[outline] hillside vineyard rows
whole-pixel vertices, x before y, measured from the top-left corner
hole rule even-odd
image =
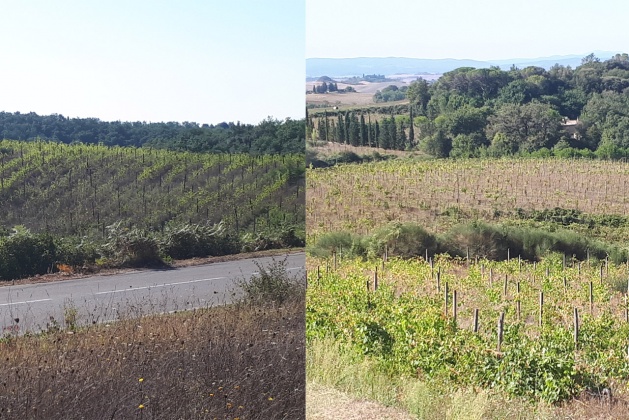
[[[437,217],[452,208],[485,219],[492,219],[495,215],[517,209],[540,210],[558,207],[577,210],[591,214],[616,214],[626,216],[629,211],[629,198],[619,192],[626,191],[629,180],[629,164],[617,161],[562,160],[554,159],[477,159],[479,160],[404,161],[398,160],[356,165],[341,165],[325,169],[310,169],[307,174],[307,230],[310,237],[329,231],[342,230],[364,233],[392,220],[416,222],[436,232],[444,230],[443,220]]]
[[[217,223],[222,220],[235,231],[268,227],[282,223],[304,223],[304,201],[303,154],[265,155],[254,156],[246,154],[209,154],[160,150],[145,148],[108,147],[99,145],[67,144],[40,141],[28,142],[1,140],[0,145],[0,199],[3,209],[0,226],[9,227],[23,225],[36,231],[49,231],[61,234],[82,234],[104,232],[107,225],[120,221],[145,228],[158,229],[171,220],[187,223]]]

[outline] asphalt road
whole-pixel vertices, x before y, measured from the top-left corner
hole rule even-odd
[[[241,296],[242,292],[238,286],[238,281],[258,273],[258,267],[255,262],[266,268],[272,261],[272,256],[165,270],[146,270],[116,275],[100,276],[44,283],[0,287],[0,332],[5,333],[20,333],[40,331],[56,324],[64,328],[66,316],[76,314],[76,322],[80,325],[107,322],[122,318],[226,304]],[[296,253],[287,255],[286,267],[291,277],[303,278],[305,273],[305,253]],[[284,256],[276,256],[275,261],[282,261]]]

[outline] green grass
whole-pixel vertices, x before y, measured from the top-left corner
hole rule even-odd
[[[387,374],[374,360],[355,355],[351,347],[328,337],[326,338],[309,340],[306,361],[307,383],[339,390],[355,397],[377,402],[386,406],[401,408],[417,419],[455,419],[478,420],[492,418],[512,418],[525,419],[554,418],[551,408],[544,404],[534,405],[526,401],[517,399],[509,399],[497,392],[468,388],[447,388],[412,377],[405,377]]]

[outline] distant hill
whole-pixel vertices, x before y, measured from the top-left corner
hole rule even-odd
[[[575,67],[581,64],[581,59],[589,54],[576,55],[555,56],[535,58],[516,58],[500,60],[486,61],[463,59],[426,59],[395,57],[370,57],[348,58],[312,58],[306,59],[306,73],[308,78],[314,78],[325,75],[332,77],[349,76],[359,76],[363,74],[382,74],[386,75],[403,74],[441,74],[462,67],[487,68],[491,66],[498,66],[504,69],[508,69],[513,65],[522,68],[529,66],[539,66],[547,69],[556,64]],[[595,55],[602,60],[612,57],[617,52],[595,51]]]

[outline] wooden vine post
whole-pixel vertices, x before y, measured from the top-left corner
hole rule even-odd
[[[503,311],[500,315],[498,323],[498,336],[497,351],[500,352],[501,350],[501,345],[503,340],[504,328],[504,320],[505,314]]]
[[[575,306],[574,311],[574,331],[573,333],[574,337],[575,351],[578,347],[578,343],[579,325],[579,321],[578,310]]]
[[[448,283],[446,282],[444,286],[444,315],[447,320],[448,314]]]
[[[544,299],[544,295],[543,291],[540,291],[539,298],[539,327],[542,327],[543,321],[543,309]]]
[[[437,290],[439,294],[441,292],[440,277],[440,271],[438,271],[437,274],[436,278]]]
[[[593,314],[593,283],[591,280],[589,283],[589,297],[590,313]]]
[[[521,321],[521,308],[520,289],[520,281],[518,281],[516,286],[517,288],[517,297],[516,306],[517,318],[518,322]]]
[[[452,304],[453,310],[452,309],[453,315],[453,320],[456,326],[457,318],[457,290],[454,290],[453,293],[453,300]]]

